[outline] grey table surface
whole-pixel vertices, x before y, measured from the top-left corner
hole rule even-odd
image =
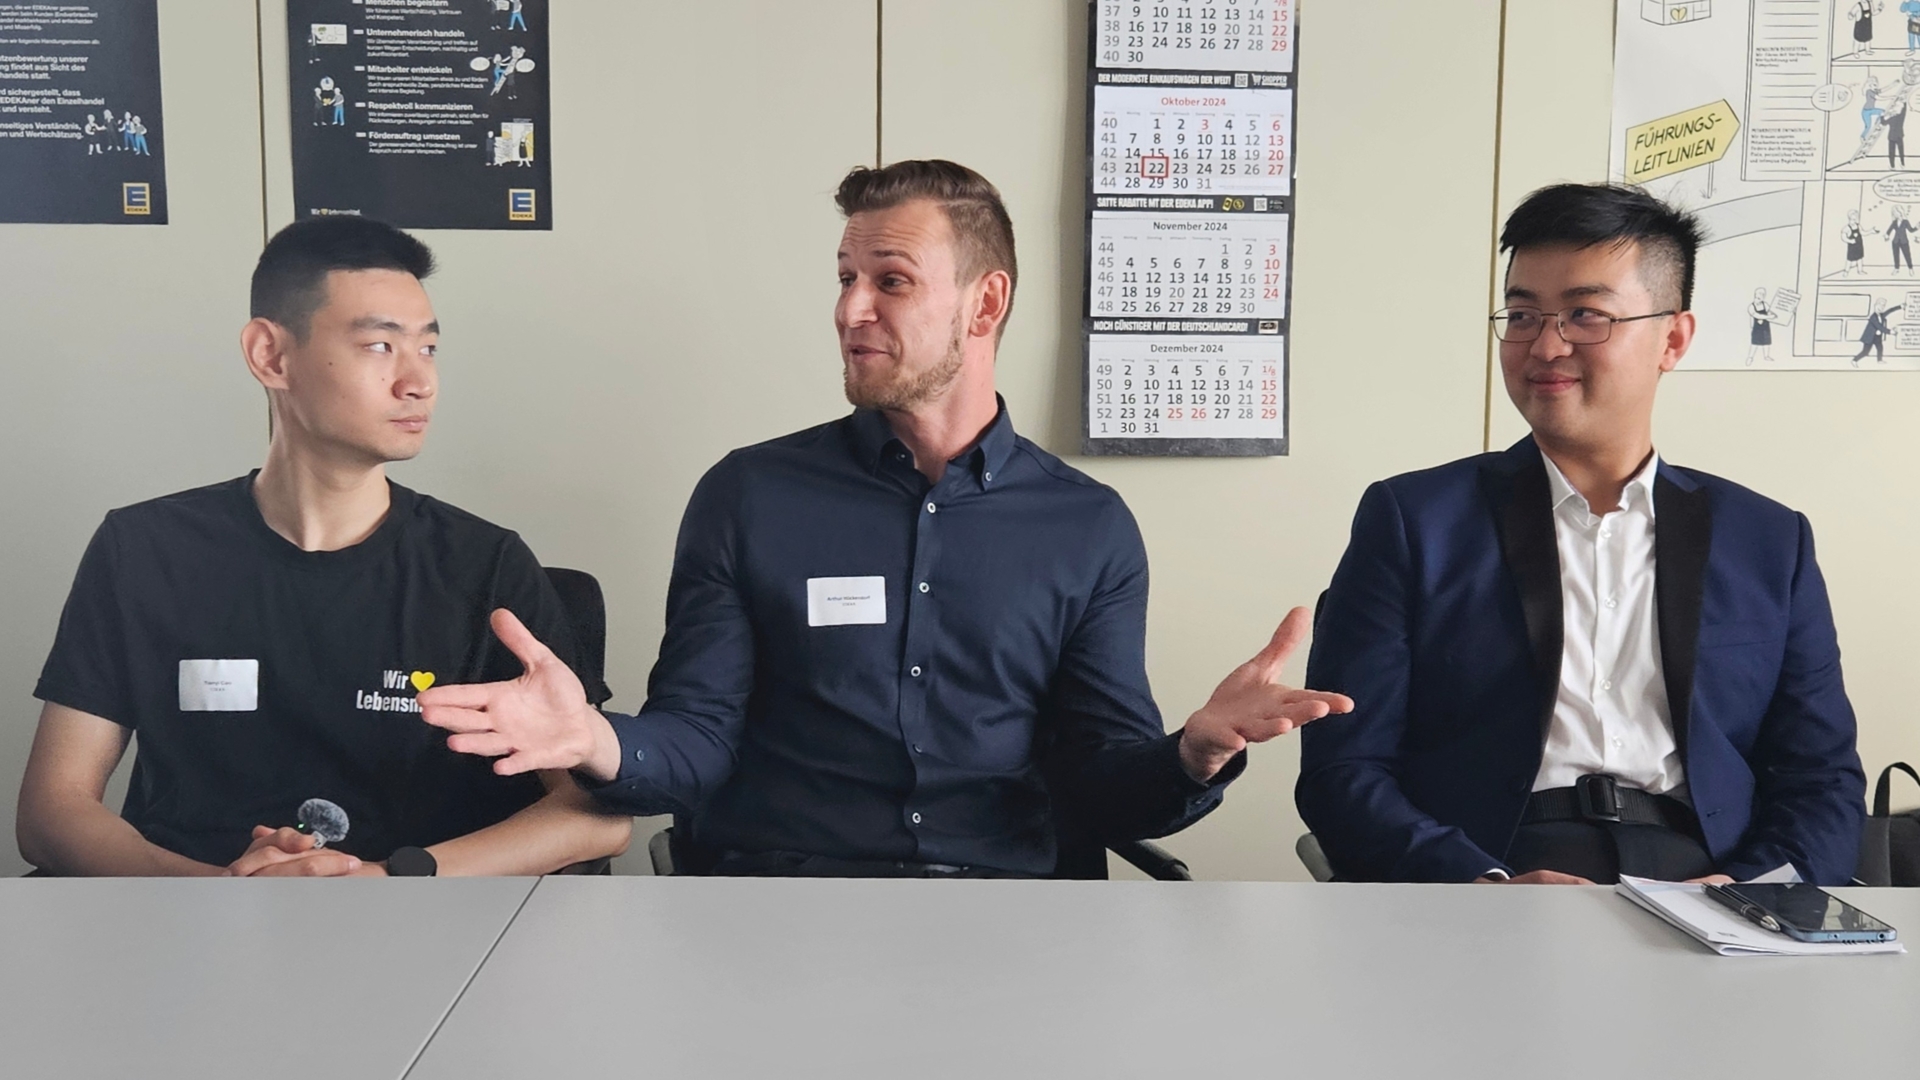
[[[1223,1074],[1349,1077],[1879,1077],[1920,1075],[1920,955],[1800,959],[1718,957],[1605,889],[1508,886],[1404,886],[1225,883],[817,881],[616,878],[543,880],[409,1074],[410,1079],[588,1075],[699,1077],[1095,1077]],[[1840,890],[1920,943],[1920,891]]]
[[[405,1074],[533,888],[533,879],[270,881],[143,879],[94,880],[0,879],[0,1078],[85,1078],[399,1078]]]

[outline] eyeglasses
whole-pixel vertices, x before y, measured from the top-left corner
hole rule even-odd
[[[1490,318],[1496,336],[1503,342],[1526,343],[1537,339],[1551,318],[1559,335],[1568,344],[1599,344],[1610,339],[1615,324],[1675,315],[1678,311],[1670,310],[1638,316],[1618,317],[1590,308],[1576,307],[1552,313],[1529,307],[1508,307],[1495,312]]]

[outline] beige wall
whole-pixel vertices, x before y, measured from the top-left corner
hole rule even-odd
[[[1085,27],[1082,0],[887,0],[876,58],[876,0],[556,3],[554,83],[555,229],[551,234],[425,233],[446,268],[429,286],[445,326],[444,405],[428,453],[395,476],[521,531],[545,561],[598,573],[611,603],[609,674],[618,706],[637,707],[658,638],[673,531],[691,484],[724,451],[841,413],[830,323],[836,219],[828,196],[843,170],[874,159],[878,58],[884,158],[943,155],[976,165],[1002,186],[1020,232],[1023,295],[1001,357],[1001,385],[1022,431],[1123,492],[1140,520],[1153,561],[1150,670],[1171,726],[1200,704],[1221,674],[1258,648],[1290,604],[1311,604],[1342,550],[1353,505],[1370,479],[1479,451],[1488,425],[1486,324],[1493,216],[1538,182],[1605,171],[1611,0],[1510,0],[1504,155],[1495,173],[1502,2],[1461,0],[1433,19],[1425,6],[1304,0],[1291,458],[1245,461],[1077,460]],[[98,517],[111,506],[237,474],[257,463],[263,435],[259,399],[236,356],[248,272],[266,226],[290,221],[282,4],[264,0],[268,175],[262,207],[253,1],[161,0],[172,225],[162,228],[0,226],[0,304],[8,329],[0,364],[0,607],[0,690],[16,717],[0,728],[0,793],[15,791],[37,705],[29,697],[75,562]],[[1912,426],[1898,423],[1898,375],[1857,394],[1812,375],[1675,377],[1664,393],[1661,445],[1673,458],[1731,474],[1810,512],[1821,537],[1871,761],[1920,754],[1920,736],[1893,699],[1914,563],[1895,557],[1913,512],[1890,491]],[[1170,843],[1206,878],[1294,878],[1296,743],[1263,747],[1221,811]],[[652,129],[643,141],[610,134],[637,109]],[[1492,402],[1495,442],[1515,433],[1504,400]],[[21,869],[10,845],[0,842],[0,875]]]

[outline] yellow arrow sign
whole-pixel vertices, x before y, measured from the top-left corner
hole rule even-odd
[[[1626,133],[1626,182],[1638,184],[1720,161],[1740,129],[1740,123],[1727,101],[1722,100],[1629,128]]]

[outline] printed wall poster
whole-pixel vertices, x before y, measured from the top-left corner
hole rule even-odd
[[[143,224],[166,224],[167,212],[156,0],[100,0],[94,3],[23,3],[0,0],[0,222]]]
[[[1904,129],[1920,97],[1920,0],[1619,0],[1612,140],[1612,172],[1698,214],[1706,230],[1694,303],[1699,333],[1681,370],[1920,371],[1920,282],[1912,256],[1920,226],[1920,155],[1909,162]]]
[[[287,0],[294,199],[298,215],[361,214],[404,228],[491,229],[551,229],[548,7],[546,0]]]

